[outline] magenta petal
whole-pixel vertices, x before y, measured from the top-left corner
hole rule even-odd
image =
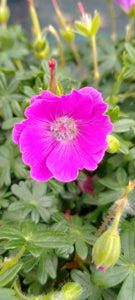
[[[35,161],[35,164],[34,162],[31,168],[31,177],[36,180],[42,182],[46,181],[53,177],[53,175],[47,167],[46,164],[46,159],[45,159],[41,161]]]
[[[93,153],[92,156],[94,160],[98,163],[101,162],[101,161],[103,158],[105,154],[105,150],[106,151],[108,147],[108,143],[106,141],[102,149],[96,153]]]
[[[35,162],[33,161],[40,160],[44,159],[51,150],[55,142],[50,135],[49,135],[43,122],[36,122],[38,121],[33,122],[33,123],[29,121],[30,122],[26,125],[28,126],[22,133],[20,139],[20,149],[22,153],[23,161],[27,164],[31,165]]]
[[[93,156],[93,154],[91,154],[88,148],[87,149],[83,143],[83,141],[81,142],[80,140],[80,144],[77,140],[76,145],[76,150],[79,154],[81,161],[83,165],[83,169],[84,168],[88,170],[93,171],[97,169],[97,163]]]
[[[105,271],[105,268],[102,266],[101,266],[97,269],[100,271]]]
[[[25,163],[31,167],[31,176],[38,181],[46,181],[50,179],[53,175],[52,174],[49,170],[46,165],[46,158],[48,154],[53,148],[55,146],[55,142],[49,134],[47,130],[47,128],[46,123],[34,120],[34,121],[27,120],[27,128],[24,129],[21,135],[20,140],[20,149],[22,153],[22,158],[24,162]]]
[[[12,137],[14,142],[19,145],[20,136],[24,129],[26,125],[27,121],[26,119],[25,121],[23,121],[19,124],[15,124],[13,130]]]
[[[126,13],[129,13],[130,10],[132,5],[135,5],[135,0],[114,0],[115,2],[123,8],[123,11],[124,9]]]
[[[85,87],[79,90],[80,93],[85,95],[86,96],[87,94],[91,96],[93,100],[93,110],[96,106],[96,113],[97,113],[99,109],[100,114],[102,114],[106,111],[108,106],[107,104],[103,102],[103,99],[101,93],[99,92],[95,89],[91,87]]]
[[[64,114],[69,116],[76,120],[82,120],[83,123],[88,121],[90,118],[91,113],[93,105],[93,100],[91,97],[91,95],[84,95],[79,92],[80,91],[72,90],[71,94],[69,95],[64,95],[60,98],[63,100],[63,104],[62,109]]]
[[[104,116],[104,115],[99,118],[100,119],[95,120],[95,122],[91,122],[88,124],[83,124],[79,126],[79,133],[77,138],[78,142],[79,145],[85,147],[83,148],[89,151],[89,153],[96,153],[105,147],[105,151],[106,149],[105,143],[106,141],[107,135],[111,132],[113,128],[112,124],[111,124],[108,116]],[[96,126],[93,125],[97,124],[96,125]]]
[[[60,181],[68,182],[77,178],[78,170],[85,168],[92,171],[96,169],[98,164],[102,159],[107,148],[107,135],[112,131],[113,127],[108,116],[104,116],[103,114],[107,108],[107,104],[104,103],[101,94],[93,88],[84,88],[79,91],[72,90],[71,94],[58,97],[47,91],[43,91],[41,95],[33,97],[31,101],[31,105],[26,109],[25,114],[28,119],[21,123],[14,126],[13,135],[13,140],[19,144],[23,161],[31,167],[31,176],[38,181],[45,181],[53,176]]]
[[[34,119],[39,120],[46,122],[49,122],[54,120],[62,115],[62,108],[61,110],[62,105],[62,101],[59,97],[57,100],[58,101],[46,102],[45,100],[41,100],[41,99],[36,102],[33,103],[33,104],[26,108],[25,112],[25,116],[30,119]]]
[[[66,143],[61,143],[55,148],[54,148],[48,156],[46,163],[49,169],[53,174],[54,177],[58,180],[66,182],[72,181],[76,179],[78,175],[78,169],[83,169],[83,165],[81,161],[80,156],[76,150],[73,143],[68,143],[64,142]]]
[[[52,101],[50,102],[57,101],[55,100],[60,98],[58,97],[52,93],[47,90],[44,91],[43,90],[41,95],[39,95],[33,96],[31,99],[31,104],[32,104],[38,101],[39,100]]]

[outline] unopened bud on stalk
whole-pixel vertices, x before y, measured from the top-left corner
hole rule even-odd
[[[120,255],[121,248],[121,244],[119,235],[117,230],[116,229],[115,231],[113,227],[105,232],[99,237],[94,246],[92,252],[92,258],[98,270],[105,270],[110,267],[114,267],[113,266],[117,261]]]
[[[96,34],[97,31],[99,27],[100,23],[100,19],[99,15],[97,11],[95,11],[93,20],[91,17],[91,16],[85,13],[83,6],[81,2],[78,2],[78,6],[82,15],[82,17],[80,21],[75,21],[75,24],[80,33],[82,33],[84,35],[91,37]]]
[[[0,22],[5,23],[8,21],[10,15],[10,11],[6,3],[6,1],[1,1],[0,10]]]
[[[82,288],[81,287],[78,283],[72,282],[65,284],[60,292],[53,292],[46,295],[43,299],[44,300],[77,300],[80,296],[82,292]]]
[[[50,69],[50,73],[51,77],[49,82],[48,89],[49,91],[55,94],[55,95],[60,97],[63,93],[63,89],[61,84],[56,80],[55,75],[55,66],[56,62],[53,58],[50,62],[49,60],[48,62]]]
[[[120,146],[119,141],[114,136],[110,135],[107,136],[108,147],[107,152],[112,153],[114,153],[118,151]]]
[[[74,38],[74,30],[72,25],[68,25],[67,26],[66,21],[63,14],[62,13],[58,5],[56,0],[52,0],[53,5],[55,9],[57,16],[61,24],[62,28],[61,30],[60,28],[60,33],[63,38],[69,42],[73,42],[72,41]]]
[[[38,16],[36,12],[35,8],[32,1],[31,0],[27,0],[29,5],[29,7],[31,18],[33,25],[33,30],[35,38],[34,51],[35,49],[35,56],[39,59],[43,59],[47,56],[49,52],[49,48],[48,44],[45,39],[42,35],[38,18]]]
[[[40,59],[43,59],[48,55],[49,51],[49,46],[47,42],[45,41],[44,37],[38,37],[35,42],[34,46],[35,52],[35,56]]]
[[[46,42],[44,38],[42,37],[38,38],[40,37],[38,37],[35,42],[34,47],[35,51],[39,52],[43,51],[46,46]]]
[[[79,298],[82,292],[82,290],[81,286],[77,283],[73,282],[68,282],[70,283],[65,284],[62,289],[62,291],[64,295],[65,300],[75,300]]]
[[[133,18],[135,17],[135,4],[133,4],[130,9],[129,15],[132,19]]]
[[[74,38],[74,30],[72,26],[73,25],[67,25],[65,29],[60,29],[60,33],[63,38],[69,42],[71,42]]]

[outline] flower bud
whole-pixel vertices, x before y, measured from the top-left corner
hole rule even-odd
[[[81,33],[84,35],[91,37],[95,35],[99,27],[100,21],[99,14],[95,11],[94,17],[92,20],[91,16],[85,13],[83,6],[81,2],[78,2],[78,6],[82,15],[82,17],[80,21],[75,21],[75,24],[77,28],[80,32]]]
[[[130,17],[133,18],[135,17],[135,4],[131,6],[129,14]]]
[[[45,41],[45,48],[43,50],[39,51],[35,51],[35,56],[39,59],[43,59],[48,55],[49,51],[49,47],[47,43]],[[42,42],[40,45],[40,41],[38,45],[37,43],[37,47],[39,50],[40,46],[42,49],[43,45]]]
[[[44,296],[43,300],[66,300],[62,298],[62,293],[60,292],[52,292]]]
[[[82,293],[82,289],[80,285],[78,283],[72,282],[68,282],[70,283],[65,284],[62,289],[62,291],[64,295],[64,299],[67,300],[75,300],[79,298]]]
[[[67,27],[66,25],[66,30],[64,29],[60,29],[60,33],[63,38],[69,42],[71,42],[74,38],[74,33],[72,25],[68,25]]]
[[[57,96],[59,96],[60,97],[63,93],[63,89],[61,84],[56,80],[55,75],[55,65],[56,63],[54,59],[52,59],[52,60],[48,62],[50,69],[50,74],[51,76],[48,87],[48,90]]]
[[[107,152],[112,153],[114,153],[118,151],[120,146],[119,141],[114,136],[110,135],[107,136],[108,147]]]
[[[10,12],[8,6],[2,6],[1,4],[0,9],[0,22],[5,23],[8,21],[10,14]]]
[[[46,46],[46,42],[44,38],[42,37],[38,37],[35,42],[34,47],[35,51],[40,52],[44,50]]]
[[[70,283],[65,284],[62,289],[62,290],[58,292],[56,291],[57,292],[52,292],[48,294],[44,297],[44,300],[75,300],[79,298],[82,292],[82,290],[81,286],[77,283],[73,282],[68,282]]]
[[[121,248],[121,244],[119,235],[117,231],[112,228],[102,234],[97,240],[93,248],[92,253],[92,258],[97,268],[101,270],[106,269],[113,266],[117,261],[120,255]]]

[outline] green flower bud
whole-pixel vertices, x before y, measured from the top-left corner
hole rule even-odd
[[[66,30],[64,29],[60,29],[60,33],[63,38],[69,42],[71,42],[73,40],[74,36],[74,31],[72,26],[71,25],[67,25],[69,26],[66,26]]]
[[[108,147],[107,152],[112,153],[114,153],[118,151],[120,146],[119,141],[114,136],[110,135],[107,136]]]
[[[133,18],[135,17],[135,5],[132,5],[130,10],[129,15],[132,19]]]
[[[63,94],[63,88],[61,84],[56,80],[55,75],[55,63],[56,63],[54,59],[52,59],[52,60],[48,62],[50,69],[50,79],[48,87],[48,90],[54,94],[59,97]]]
[[[0,22],[5,23],[8,21],[10,14],[9,8],[6,6],[0,6]]]
[[[62,289],[63,295],[64,293],[65,300],[75,300],[79,298],[82,293],[82,289],[80,285],[78,283],[72,282],[68,282],[70,283],[65,284]]]
[[[35,41],[34,48],[36,52],[40,52],[44,50],[46,47],[46,42],[44,38],[41,37],[39,38]]]
[[[35,54],[35,56],[39,59],[43,59],[48,55],[49,51],[49,47],[47,43],[46,44],[45,48],[41,51],[40,52],[36,51]]]
[[[56,291],[57,292],[52,292],[44,296],[43,300],[75,300],[79,298],[82,292],[82,289],[78,283],[71,282],[66,284],[65,284],[62,289],[62,290],[58,292]]]
[[[42,299],[45,300],[65,300],[64,295],[63,297],[63,293],[59,292],[52,292],[48,294]]]
[[[92,258],[97,268],[101,270],[106,269],[113,266],[117,261],[120,255],[121,248],[121,244],[119,235],[117,231],[112,228],[102,234],[97,240],[93,248],[92,253]]]

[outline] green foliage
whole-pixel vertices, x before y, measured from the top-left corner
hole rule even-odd
[[[6,271],[2,273],[0,273],[0,287],[8,286],[6,285],[10,283],[11,283],[21,268],[22,267],[22,263],[20,262],[10,267],[9,265],[8,269],[4,270]]]
[[[9,300],[17,300],[17,296],[16,298],[15,293],[12,289],[4,288],[0,288],[0,299],[2,300],[6,300],[4,299]]]
[[[36,223],[40,222],[39,221],[40,217],[46,222],[48,222],[51,216],[57,209],[58,199],[53,195],[52,190],[48,189],[47,184],[38,182],[30,181],[26,182],[22,181],[20,181],[19,185],[16,184],[12,185],[12,192],[19,200],[20,201],[15,201],[9,206],[9,210],[13,212],[17,212],[18,210],[20,213],[20,217],[22,218],[26,218],[30,213],[31,215],[31,219]]]

